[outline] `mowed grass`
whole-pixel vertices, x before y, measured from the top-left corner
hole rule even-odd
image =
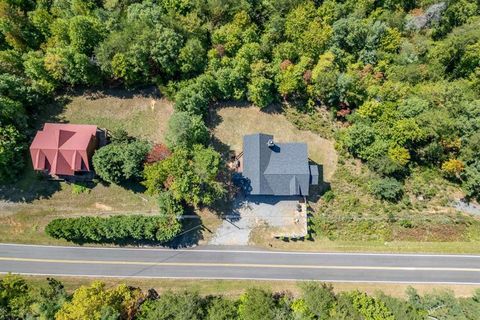
[[[173,108],[172,103],[165,99],[141,95],[121,94],[125,91],[116,91],[111,94],[94,98],[84,95],[71,97],[71,101],[66,105],[63,112],[57,116],[59,120],[72,123],[87,124],[94,124],[102,128],[106,128],[109,130],[124,129],[131,135],[140,138],[147,139],[154,142],[163,142],[168,120],[173,112]]]
[[[309,158],[319,164],[323,166],[324,181],[329,181],[335,171],[337,163],[337,154],[334,148],[334,143],[310,131],[299,130],[280,112],[265,112],[254,106],[221,106],[217,111],[218,123],[213,130],[214,135],[220,142],[229,146],[231,150],[238,152],[242,150],[243,140],[243,136],[247,134],[258,133],[265,133],[274,135],[274,140],[278,142],[306,142],[308,146]]]
[[[109,289],[123,283],[130,286],[139,287],[145,291],[153,287],[159,293],[169,291],[180,292],[185,290],[197,292],[202,296],[215,295],[222,295],[232,298],[237,298],[249,288],[262,288],[276,292],[290,292],[295,296],[299,296],[301,292],[299,286],[300,282],[292,281],[269,281],[247,280],[217,280],[183,279],[121,278],[97,278],[75,277],[54,277],[63,283],[67,291],[71,293],[80,286],[85,285],[89,285],[92,281],[97,280],[104,282]],[[414,288],[422,295],[433,291],[442,290],[450,290],[458,297],[469,297],[473,295],[475,291],[480,286],[470,285],[449,285],[427,284],[393,284],[371,283],[332,283],[335,292],[359,290],[374,295],[380,291],[392,296],[400,298],[406,298],[405,291],[410,286]],[[30,284],[41,284],[46,283],[46,278],[42,276],[24,276]]]

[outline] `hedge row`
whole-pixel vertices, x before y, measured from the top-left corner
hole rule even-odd
[[[165,216],[120,215],[105,218],[99,217],[60,218],[52,220],[46,227],[45,231],[50,236],[58,239],[62,238],[72,242],[83,243],[91,242],[100,243],[149,242],[165,243],[173,239],[181,231],[182,225],[175,216]]]

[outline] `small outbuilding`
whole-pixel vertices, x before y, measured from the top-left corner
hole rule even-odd
[[[49,123],[45,123],[43,129],[38,131],[30,147],[30,153],[34,170],[43,172],[50,175],[59,177],[66,176],[85,175],[93,172],[91,166],[91,158],[98,145],[97,133],[98,129],[96,125],[71,124]]]
[[[247,194],[256,195],[295,196],[293,195],[308,196],[309,192],[309,186],[318,184],[319,173],[317,165],[309,165],[307,143],[278,143],[274,141],[272,135],[260,133],[255,134],[245,135],[243,140],[242,171],[242,182],[244,190]]]

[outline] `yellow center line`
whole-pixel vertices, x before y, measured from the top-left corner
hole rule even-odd
[[[435,267],[406,267],[384,266],[349,266],[319,265],[299,265],[277,264],[258,264],[236,263],[211,263],[189,262],[160,262],[138,261],[84,260],[41,259],[31,258],[0,257],[0,261],[28,262],[51,263],[78,264],[92,264],[115,265],[131,265],[154,266],[167,266],[190,267],[229,267],[252,268],[272,268],[295,269],[333,269],[356,270],[389,270],[412,271],[451,271],[474,272],[480,272],[480,268],[467,268]]]

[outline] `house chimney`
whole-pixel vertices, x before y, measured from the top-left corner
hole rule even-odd
[[[269,139],[267,142],[267,146],[270,148],[274,146],[275,146],[275,144],[273,140],[274,139]]]

